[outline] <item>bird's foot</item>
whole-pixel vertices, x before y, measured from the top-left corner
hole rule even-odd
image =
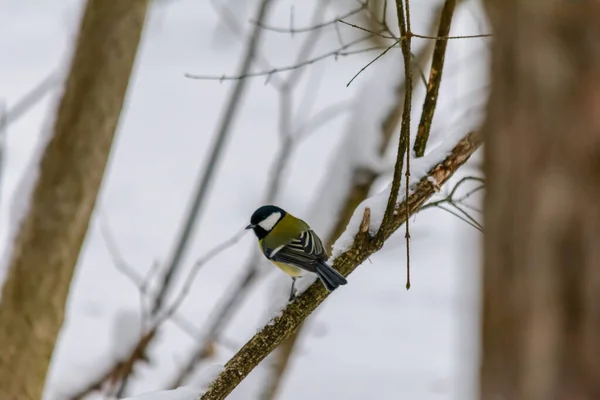
[[[296,296],[296,292],[294,291],[293,290],[290,294],[288,302],[293,302],[291,301],[295,300]]]

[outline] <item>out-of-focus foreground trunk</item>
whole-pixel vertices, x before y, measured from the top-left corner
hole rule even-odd
[[[600,399],[600,23],[600,1],[526,0],[488,0],[486,5],[494,31],[492,74],[493,83],[485,131],[485,171],[487,178],[485,206],[485,245],[483,295],[482,365],[480,379],[480,399],[526,400],[575,399]]]
[[[13,243],[7,278],[2,291],[0,305],[0,399],[41,399],[46,375],[57,336],[63,322],[65,305],[70,283],[100,185],[127,88],[148,6],[148,0],[89,0],[85,9],[70,71],[49,140],[40,161],[38,178],[32,191],[27,212],[22,221]]]

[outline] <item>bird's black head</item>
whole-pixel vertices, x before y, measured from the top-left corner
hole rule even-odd
[[[259,208],[252,214],[250,223],[245,229],[253,229],[256,236],[260,239],[264,238],[273,228],[286,214],[284,210],[276,206],[270,205],[264,205]]]

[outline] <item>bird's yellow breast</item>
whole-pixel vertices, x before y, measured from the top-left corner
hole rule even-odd
[[[293,277],[297,277],[302,275],[303,274],[303,270],[297,267],[290,265],[282,263],[272,261],[270,261],[288,275]]]
[[[295,266],[283,263],[277,262],[274,261],[269,259],[269,261],[280,269],[289,276],[296,277],[303,275],[303,270]],[[264,254],[262,244],[262,240],[259,240],[258,243],[260,251]]]

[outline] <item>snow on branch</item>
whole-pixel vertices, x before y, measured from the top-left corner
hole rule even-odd
[[[406,217],[416,212],[436,191],[436,186],[440,186],[446,182],[460,166],[464,164],[482,143],[482,136],[477,132],[472,132],[450,147],[450,143],[444,143],[421,159],[419,164],[413,165],[413,181],[410,185],[408,198],[402,198],[402,188],[397,195],[403,202],[396,205],[394,215],[382,226],[378,216],[382,216],[387,204],[387,196],[386,191],[362,203],[356,211],[347,229],[335,246],[339,255],[334,258],[333,266],[345,276],[349,275],[354,269],[382,247],[385,241],[406,221]],[[329,295],[320,284],[313,284],[282,310],[252,338],[229,360],[224,369],[201,398],[203,400],[218,400],[223,399],[269,354],[285,339],[295,331],[300,325]],[[374,239],[371,233],[377,226],[380,233]],[[352,237],[351,243],[345,243]],[[431,184],[432,179],[437,185]],[[447,142],[453,142],[451,137]]]

